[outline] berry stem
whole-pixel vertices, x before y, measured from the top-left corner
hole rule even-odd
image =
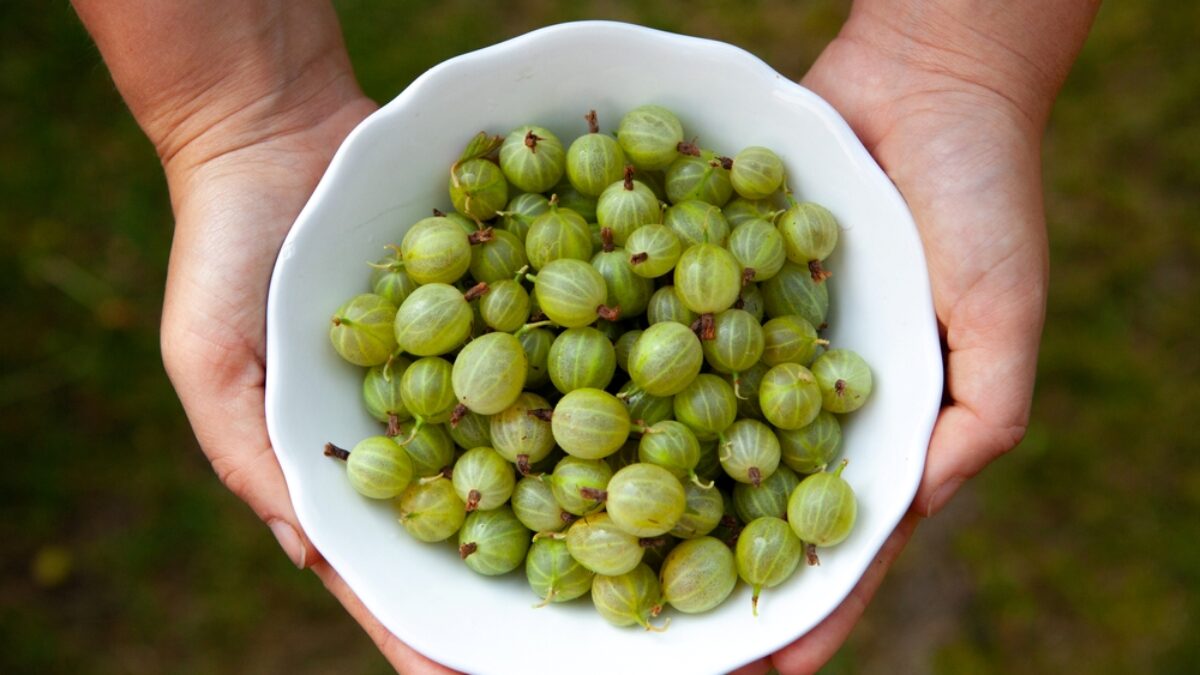
[[[607,501],[607,491],[589,487],[582,487],[580,490],[580,494],[583,498],[602,503]]]
[[[608,321],[617,321],[620,317],[620,306],[615,306],[610,308],[604,305],[599,305],[597,308],[597,315],[601,318]]]
[[[844,458],[836,469],[834,470],[833,475],[839,478],[848,464],[848,458]]]
[[[488,284],[481,281],[473,286],[464,293],[464,299],[471,301],[476,299],[486,293],[489,289]]]
[[[548,422],[552,421],[553,409],[547,408],[539,408],[535,409],[529,409],[526,413],[528,416]]]
[[[759,597],[761,590],[761,585],[757,584],[753,586],[752,604],[753,612],[753,616],[758,617],[758,603]]]
[[[522,453],[517,455],[516,467],[522,476],[528,476],[531,472],[531,468],[529,460],[529,455],[525,453]]]
[[[743,288],[752,283],[757,272],[754,268],[747,267],[743,269],[741,280],[741,284]]]
[[[634,168],[632,164],[627,164],[624,169],[623,180],[623,188],[627,191],[633,191],[634,189],[633,179],[634,173]]]
[[[677,144],[676,149],[680,154],[699,157],[701,154],[699,147],[695,145],[695,137],[690,141],[681,141]]]
[[[636,265],[645,261],[649,258],[648,253],[644,252],[639,252],[631,255],[630,260],[631,265]]]
[[[553,322],[546,320],[544,321],[538,321],[525,324],[514,333],[514,336],[519,337],[536,328],[553,325]]]
[[[482,496],[479,490],[475,489],[471,489],[468,493],[468,497],[465,503],[465,510],[469,513],[474,511],[477,509]]]
[[[486,242],[492,241],[494,238],[493,228],[485,226],[468,235],[468,240],[471,245],[477,245]]]
[[[691,482],[701,489],[711,489],[715,486],[715,481],[711,480],[707,483],[703,483],[694,470],[689,472]]]
[[[612,252],[615,248],[612,229],[608,227],[602,227],[600,231],[603,252]]]
[[[831,272],[824,270],[819,260],[810,260],[808,263],[808,267],[812,280],[817,283],[821,283],[832,276]]]
[[[542,138],[534,134],[532,130],[529,130],[524,139],[524,145],[530,149],[531,153],[536,154],[536,149],[537,143]]]
[[[344,461],[348,459],[350,452],[347,450],[337,446],[332,443],[326,443],[324,447],[324,456],[332,457]]]
[[[585,116],[589,129],[589,133],[599,133],[598,117],[596,111],[593,109],[588,112]]]
[[[460,545],[459,550],[460,558],[464,560],[479,549],[477,543],[473,542],[468,542]]]
[[[809,566],[820,566],[820,561],[819,557],[817,554],[815,545],[810,543],[805,543],[805,551],[806,561]]]
[[[449,421],[451,428],[456,428],[461,419],[470,411],[464,404],[460,403],[455,406],[452,412]]]
[[[418,415],[413,417],[415,421],[409,436],[402,441],[396,441],[399,445],[404,446],[411,442],[416,436],[423,426],[425,422],[424,418]]]
[[[747,472],[751,482],[756,488],[761,486],[762,476],[760,469],[757,467],[750,467]]]
[[[387,436],[392,437],[399,435],[399,426],[400,422],[398,416],[394,413],[389,413],[388,418],[386,432],[385,432]]]

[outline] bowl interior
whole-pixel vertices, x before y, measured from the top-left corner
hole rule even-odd
[[[268,315],[267,424],[300,521],[313,542],[376,616],[401,639],[437,661],[468,672],[516,673],[568,664],[572,672],[723,672],[771,651],[809,630],[838,605],[854,585],[910,503],[923,468],[925,451],[941,394],[941,361],[923,254],[910,214],[896,190],[831,107],[742,50],[724,44],[607,22],[585,22],[548,28],[440,64],[361,125],[347,139],[283,245],[272,281]],[[822,553],[822,566],[801,569],[789,582],[764,592],[757,618],[750,611],[749,590],[741,583],[731,600],[706,616],[677,616],[665,634],[609,627],[586,600],[538,609],[521,572],[485,579],[464,568],[453,546],[419,544],[397,524],[390,504],[363,499],[352,491],[339,464],[321,455],[327,440],[346,447],[381,430],[360,405],[362,371],[340,361],[327,342],[328,316],[347,298],[367,290],[368,262],[382,257],[384,245],[399,242],[407,226],[437,207],[448,211],[447,170],[469,138],[481,129],[500,134],[526,122],[546,126],[567,142],[587,129],[582,115],[595,108],[603,131],[612,131],[624,111],[650,101],[671,108],[701,145],[731,155],[747,145],[771,146],[784,160],[796,195],[828,206],[844,229],[833,259],[828,337],[834,345],[857,349],[873,367],[876,391],[867,406],[844,420],[845,476],[859,495],[859,520],[849,540]]]

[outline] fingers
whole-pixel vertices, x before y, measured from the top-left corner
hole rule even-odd
[[[454,672],[426,658],[399,640],[378,621],[359,600],[335,571],[324,561],[320,561],[311,567],[332,594],[339,600],[353,618],[361,625],[389,662],[397,671],[406,675],[446,675]]]
[[[771,659],[776,669],[783,675],[805,675],[816,672],[837,652],[861,617],[890,567],[911,537],[920,518],[916,512],[910,510],[889,537],[871,565],[856,586],[838,608],[816,627],[796,641],[773,654]]]

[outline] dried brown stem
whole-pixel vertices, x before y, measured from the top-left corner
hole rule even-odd
[[[620,316],[620,307],[618,306],[610,308],[604,305],[599,305],[596,310],[599,317],[608,321],[617,321]]]
[[[607,498],[607,491],[589,487],[582,487],[580,490],[580,494],[583,498],[599,502],[605,502]]]
[[[632,164],[627,164],[624,169],[623,178],[623,190],[630,191],[634,190],[633,179],[635,169]]]
[[[464,404],[460,403],[455,406],[452,412],[449,420],[451,428],[456,428],[461,419],[470,411]]]
[[[603,252],[612,252],[615,248],[612,229],[608,227],[602,227],[600,231]]]
[[[585,119],[588,123],[589,133],[599,133],[598,117],[596,112],[593,108],[585,115]]]
[[[474,300],[480,297],[489,290],[488,284],[485,282],[479,282],[473,286],[464,293],[464,298],[468,301]]]
[[[805,546],[805,552],[807,564],[811,566],[820,566],[820,559],[816,552],[816,546],[808,542]]]
[[[552,421],[553,409],[549,408],[540,408],[536,409],[528,409],[526,415],[548,422]]]
[[[831,272],[824,270],[819,260],[809,260],[808,266],[812,280],[817,283],[821,283],[832,276]]]
[[[701,152],[699,147],[695,143],[695,138],[691,141],[682,141],[677,144],[677,151],[681,154],[692,156],[700,156]]]
[[[477,543],[473,542],[468,542],[460,545],[459,550],[460,558],[464,560],[479,549]]]
[[[648,253],[644,252],[639,252],[631,255],[630,260],[630,264],[635,265],[640,264],[648,259]]]
[[[465,510],[469,513],[477,509],[482,496],[482,494],[476,489],[471,489],[468,493],[468,497],[465,503]]]
[[[754,279],[757,272],[754,268],[748,267],[743,269],[741,280],[741,285],[743,288],[749,285]]]
[[[350,452],[331,443],[326,443],[324,447],[324,456],[333,457],[344,461],[348,459]]]
[[[475,245],[494,240],[494,233],[492,227],[484,227],[471,233],[468,237],[469,242],[471,245]]]
[[[524,139],[525,146],[529,148],[532,153],[536,154],[537,141],[543,140],[531,130],[527,132],[527,133]]]

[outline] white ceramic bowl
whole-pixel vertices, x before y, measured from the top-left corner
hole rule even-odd
[[[353,131],[343,144],[282,247],[271,284],[268,309],[267,424],[300,522],[314,544],[379,620],[400,639],[438,662],[471,673],[724,673],[787,644],[818,624],[851,590],[911,502],[919,480],[942,389],[941,358],[924,258],[914,223],[900,195],[837,113],[819,97],[778,74],[753,55],[726,44],[610,22],[581,22],[545,28],[437,65]],[[435,206],[449,211],[446,169],[475,131],[503,133],[522,123],[548,126],[566,142],[585,131],[584,112],[594,107],[604,130],[613,130],[624,111],[649,101],[668,106],[702,145],[731,154],[748,145],[768,145],[784,158],[791,183],[800,197],[828,206],[843,227],[839,248],[827,265],[833,272],[828,337],[834,345],[855,349],[872,364],[876,382],[872,400],[845,421],[844,455],[852,460],[844,475],[859,495],[859,515],[853,534],[840,546],[823,551],[820,567],[802,567],[789,582],[764,592],[757,618],[744,583],[719,609],[702,616],[677,615],[663,634],[611,627],[585,600],[538,609],[522,572],[486,579],[462,566],[452,546],[418,544],[397,523],[389,504],[361,498],[351,490],[341,465],[321,455],[327,440],[346,447],[381,430],[360,403],[361,371],[340,361],[327,341],[328,318],[344,299],[365,291],[369,262]]]

